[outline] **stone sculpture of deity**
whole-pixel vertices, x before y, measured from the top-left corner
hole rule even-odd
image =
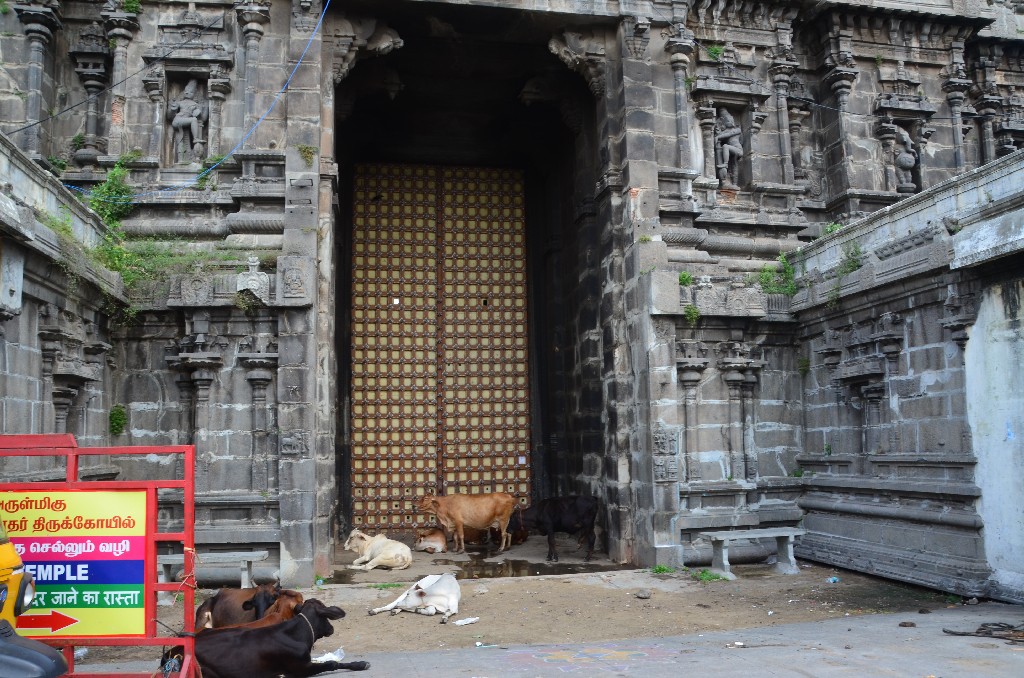
[[[738,170],[739,160],[744,153],[740,138],[741,130],[734,120],[729,111],[723,108],[719,113],[714,127],[715,135],[716,171],[721,187],[734,189],[738,188]]]
[[[897,191],[902,192],[914,192],[916,188],[912,172],[918,161],[918,154],[907,131],[897,126],[896,131],[898,142],[894,151],[894,163],[898,184]]]
[[[180,95],[168,104],[167,116],[173,131],[173,154],[175,163],[187,163],[200,162],[204,156],[203,128],[208,116],[208,108],[204,103],[199,101],[198,86],[197,80],[193,79],[188,81]]]

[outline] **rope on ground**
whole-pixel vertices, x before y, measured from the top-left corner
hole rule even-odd
[[[948,635],[963,636],[972,636],[993,638],[997,638],[1006,640],[1007,644],[1024,645],[1024,623],[1016,626],[1006,623],[998,622],[982,623],[976,631],[959,631],[943,628],[942,631]]]

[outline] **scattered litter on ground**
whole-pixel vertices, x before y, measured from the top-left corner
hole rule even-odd
[[[341,662],[345,655],[343,648],[339,647],[336,651],[326,653],[318,657],[310,659],[312,662],[321,663],[332,661]]]
[[[831,576],[826,579],[827,584],[828,583],[829,583],[833,584],[838,583],[841,581],[839,577],[835,576]]]
[[[459,620],[454,622],[454,625],[461,626],[475,623],[479,621],[479,617],[471,617]]]
[[[488,644],[486,645],[478,641],[474,644],[478,648],[494,648],[498,646],[495,644]]]

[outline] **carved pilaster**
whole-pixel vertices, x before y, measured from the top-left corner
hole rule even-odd
[[[106,11],[101,13],[106,31],[106,36],[113,49],[112,81],[110,103],[110,116],[108,142],[108,154],[118,158],[124,151],[126,90],[128,47],[133,37],[140,29],[135,13],[113,12]]]
[[[707,346],[700,342],[681,342],[676,350],[681,357],[677,358],[677,375],[683,390],[684,414],[684,477],[688,483],[702,480],[702,474],[699,459],[697,433],[699,425],[699,411],[697,407],[697,388],[709,363],[707,356],[708,351]]]
[[[54,2],[52,6],[40,4],[15,5],[14,9],[24,28],[29,44],[29,55],[27,67],[25,120],[26,124],[21,143],[23,150],[31,156],[39,156],[42,130],[39,124],[43,111],[42,86],[46,55],[51,46],[54,32],[63,28],[59,4]]]
[[[151,125],[149,142],[147,152],[147,157],[154,160],[159,158],[163,141],[164,79],[164,74],[159,67],[153,66],[148,69],[143,77],[143,85],[150,102],[150,113]]]
[[[245,59],[242,76],[245,82],[244,111],[243,125],[246,132],[253,128],[255,121],[255,100],[259,85],[259,49],[261,40],[264,34],[264,26],[270,22],[269,3],[265,2],[238,2],[234,7],[245,45]],[[254,141],[251,137],[245,141],[247,147],[251,147]]]
[[[679,168],[692,169],[693,165],[689,137],[691,118],[690,104],[688,100],[688,69],[696,47],[694,34],[686,28],[684,22],[670,25],[665,49],[670,53],[670,63],[673,73],[676,116],[676,128],[678,155],[677,160]]]
[[[106,152],[106,142],[101,147],[98,131],[98,107],[97,98],[104,88],[109,79],[107,61],[109,57],[108,42],[105,33],[97,23],[93,22],[82,30],[78,41],[69,52],[75,64],[75,70],[87,94],[85,130],[82,140],[82,146],[74,152],[74,161],[81,167],[94,167],[98,158]]]

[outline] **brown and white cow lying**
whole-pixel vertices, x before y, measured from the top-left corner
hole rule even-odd
[[[417,538],[413,546],[413,550],[426,552],[431,554],[436,553],[443,553],[448,551],[447,540],[447,536],[443,530],[435,528],[417,529]]]
[[[493,526],[501,530],[501,539],[500,550],[506,550],[511,544],[511,536],[506,529],[517,501],[511,494],[500,492],[481,494],[457,494],[442,496],[427,495],[421,499],[418,508],[425,513],[434,514],[446,532],[454,532],[454,547],[457,552],[465,551],[464,527],[470,527],[485,530]]]
[[[368,571],[378,567],[393,569],[404,569],[409,567],[412,562],[411,549],[406,544],[390,539],[383,533],[372,536],[364,533],[357,529],[353,529],[345,543],[344,548],[360,555],[348,568]]]
[[[280,584],[276,582],[257,585],[256,587],[242,589],[225,587],[202,603],[196,611],[195,626],[196,631],[205,628],[218,628],[251,622],[261,618],[274,603],[281,591]]]

